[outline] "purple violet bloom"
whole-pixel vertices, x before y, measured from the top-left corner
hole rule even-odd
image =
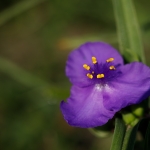
[[[129,64],[124,65],[123,60],[119,52],[109,45],[105,43],[101,42],[89,42],[82,45],[78,48],[71,52],[68,58],[66,68],[66,74],[69,79],[73,85],[71,89],[71,93],[69,99],[68,97],[67,102],[62,101],[60,105],[61,110],[63,114],[64,118],[70,125],[78,127],[86,128],[99,126],[103,125],[109,121],[115,114],[117,112],[123,108],[130,105],[139,103],[150,95],[150,68],[142,63],[138,62],[133,62]]]

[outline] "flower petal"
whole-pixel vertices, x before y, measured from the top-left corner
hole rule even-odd
[[[126,65],[121,67],[123,76],[122,76],[115,81],[112,82],[110,86],[109,84],[109,90],[108,90],[103,93],[104,95],[104,104],[105,108],[110,109],[108,110],[118,111],[123,108],[129,105],[134,104],[140,103],[143,100],[150,96],[150,68],[143,64],[138,62],[134,62],[130,64],[128,64]]]
[[[78,48],[71,52],[68,58],[67,63],[66,70],[66,74],[69,78],[72,83],[78,86],[83,87],[88,86],[89,84],[88,80],[85,77],[85,71],[83,68],[83,64],[92,65],[92,59],[91,61],[92,56],[96,57],[98,62],[101,63],[106,63],[106,60],[112,57],[114,58],[114,64],[118,65],[119,64],[123,64],[123,60],[121,56],[117,50],[116,50],[108,44],[101,42],[88,42],[82,45]]]
[[[75,86],[72,87],[71,91],[71,95],[67,102],[62,101],[60,105],[61,110],[65,119],[70,125],[79,127],[86,128],[100,126],[106,123],[110,119],[114,116],[115,112],[111,111],[108,111],[103,105],[103,87],[102,87],[95,85],[96,86],[85,87],[87,88],[82,88]]]

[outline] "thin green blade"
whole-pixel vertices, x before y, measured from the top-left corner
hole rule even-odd
[[[124,55],[127,53],[125,52],[129,50],[134,51],[130,53],[132,54],[136,53],[138,57],[138,60],[139,61],[145,62],[145,60],[143,48],[142,44],[141,39],[139,28],[136,16],[135,10],[133,6],[132,0],[113,0],[113,3],[115,15],[117,26],[118,34],[119,38],[119,42],[121,53]],[[137,60],[134,60],[135,57],[133,55],[133,59],[131,59],[131,61],[137,61]]]

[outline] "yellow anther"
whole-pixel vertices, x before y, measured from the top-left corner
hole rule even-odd
[[[89,70],[90,70],[90,66],[89,66],[86,64],[84,64],[83,67],[84,69]]]
[[[93,75],[89,73],[87,75],[88,78],[92,79],[93,77]]]
[[[98,73],[97,78],[104,78],[104,74],[99,74]]]
[[[110,62],[114,61],[114,58],[110,58],[106,60],[106,62]]]
[[[96,65],[97,61],[96,57],[92,57],[92,61],[94,65],[95,63]]]
[[[92,71],[92,74],[94,74],[94,71]]]
[[[110,66],[109,69],[111,70],[115,70],[115,67],[114,66]]]

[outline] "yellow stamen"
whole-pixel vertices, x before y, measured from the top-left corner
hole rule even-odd
[[[106,62],[110,62],[114,61],[114,58],[110,58],[106,60]]]
[[[96,57],[92,57],[92,61],[94,65],[95,63],[96,65],[97,61]]]
[[[83,67],[84,69],[89,70],[90,70],[90,66],[89,66],[86,64],[84,64]]]
[[[92,71],[92,74],[94,74],[94,71]]]
[[[111,70],[115,70],[115,67],[114,66],[110,66],[109,69]]]
[[[104,74],[99,74],[98,73],[97,78],[104,78]]]
[[[88,78],[92,79],[93,77],[93,75],[89,73],[87,75]]]

